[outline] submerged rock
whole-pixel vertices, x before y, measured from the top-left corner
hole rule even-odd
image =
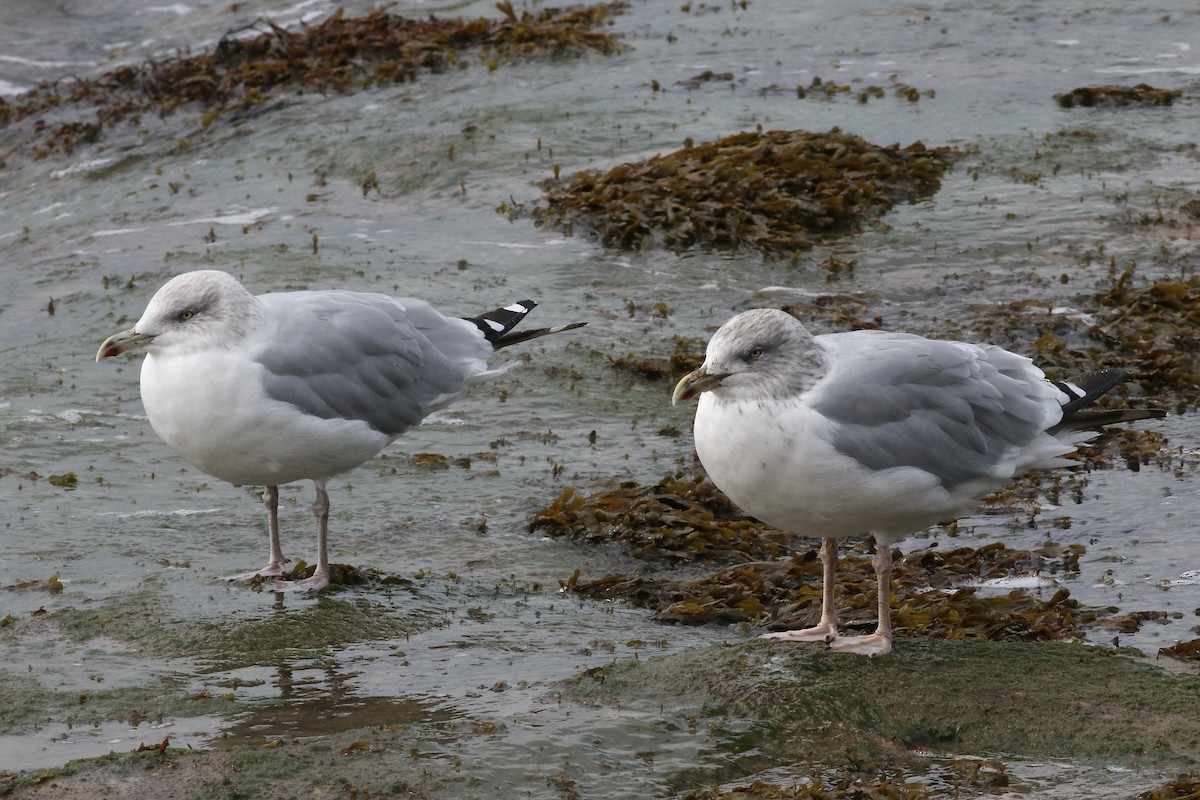
[[[567,692],[580,702],[618,707],[625,713],[664,713],[711,737],[707,759],[674,783],[685,786],[725,785],[686,794],[687,798],[914,798],[987,795],[1011,781],[1003,761],[1053,759],[1083,764],[1100,763],[1171,772],[1200,765],[1200,719],[1193,712],[1200,700],[1200,684],[1168,675],[1152,666],[1096,649],[1076,646],[898,640],[896,658],[875,660],[798,645],[755,640],[710,646],[672,655],[622,660],[580,675]],[[1169,793],[1171,786],[1195,787],[1195,777],[1182,777],[1141,797],[1152,798],[1190,796]],[[797,779],[789,784],[778,777],[794,770]]]

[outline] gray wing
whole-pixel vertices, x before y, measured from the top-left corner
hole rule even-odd
[[[916,336],[872,331],[817,336],[818,342],[830,352],[832,370],[812,391],[812,407],[837,424],[833,442],[836,449],[874,470],[911,465],[935,475],[947,488],[977,478],[994,475],[994,468],[1017,449],[1027,446],[1061,417],[1057,391],[1028,359],[996,347],[930,340]]]
[[[394,299],[385,295],[347,292],[304,292],[261,295],[259,299],[267,324],[262,343],[254,358],[263,366],[266,394],[320,418],[358,420],[385,434],[397,436],[465,390],[469,377],[484,367],[491,348],[477,328],[461,320],[444,317],[422,301]]]

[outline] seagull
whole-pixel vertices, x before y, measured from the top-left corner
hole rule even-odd
[[[814,628],[763,634],[766,639],[825,642],[831,650],[874,656],[887,655],[892,645],[889,593],[893,543],[909,534],[963,514],[983,495],[1001,488],[1025,470],[1074,464],[1063,456],[1097,434],[1084,428],[1166,416],[1158,409],[1094,410],[1087,407],[1130,375],[1116,368],[1064,382],[1050,381],[1028,358],[993,345],[933,340],[910,334],[870,330],[813,335],[797,319],[778,309],[753,309],[731,318],[711,337],[702,366],[681,379],[673,391],[673,403],[699,396],[694,423],[695,448],[709,476],[743,511],[774,527],[822,539],[823,588],[821,617]],[[840,636],[834,600],[838,538],[870,532],[877,543],[873,562],[878,584],[878,625],[873,635]]]
[[[282,578],[285,561],[279,541],[278,486],[303,479],[312,480],[317,494],[311,508],[318,524],[317,565],[312,577],[294,581],[275,580],[279,591],[315,591],[330,585],[327,534],[329,510],[326,480],[364,463],[429,414],[452,403],[472,385],[498,378],[518,361],[489,366],[488,357],[499,348],[586,325],[577,323],[517,332],[512,330],[537,304],[527,299],[471,318],[446,317],[422,300],[348,291],[299,291],[252,295],[237,279],[222,271],[202,270],[175,276],[155,293],[137,324],[103,341],[95,360],[145,349],[140,378],[141,396],[151,427],[168,445],[203,472],[233,484],[263,486],[262,500],[268,515],[270,557],[264,568],[228,579]]]

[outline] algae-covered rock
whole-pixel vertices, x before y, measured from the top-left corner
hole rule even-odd
[[[701,648],[678,654],[615,662],[599,672],[584,674],[570,690],[573,696],[630,710],[669,708],[675,715],[695,717],[697,729],[739,729],[746,734],[721,740],[715,747],[726,749],[722,763],[737,763],[740,748],[755,748],[763,756],[753,768],[843,759],[846,752],[903,763],[917,754],[1096,760],[1127,765],[1148,761],[1171,767],[1195,767],[1200,761],[1200,682],[1168,675],[1150,665],[1082,646],[899,640],[893,658],[879,660],[823,651],[820,647],[755,640]]]

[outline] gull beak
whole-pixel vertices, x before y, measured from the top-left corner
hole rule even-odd
[[[702,367],[684,376],[675,386],[672,397],[672,405],[676,404],[681,400],[688,400],[703,392],[717,388],[729,373],[709,373]]]
[[[96,356],[97,363],[103,358],[116,356],[123,352],[136,349],[147,345],[155,339],[155,335],[139,333],[133,327],[125,331],[109,336],[101,345]]]

